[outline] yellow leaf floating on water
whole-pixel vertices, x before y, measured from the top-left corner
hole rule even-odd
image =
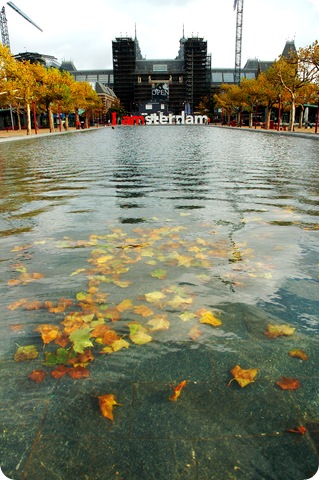
[[[146,293],[145,296],[146,301],[150,303],[157,303],[164,299],[165,297],[165,296],[162,292],[158,291],[154,291],[152,292]]]
[[[238,382],[238,383],[242,388],[255,381],[254,379],[258,372],[258,369],[246,369],[248,370],[242,369],[239,365],[235,365],[232,369],[231,371],[230,371],[234,378],[228,383],[228,387],[234,379]]]
[[[274,324],[268,324],[267,327],[266,331],[263,333],[269,338],[275,338],[279,336],[289,336],[293,334],[295,330],[295,328],[291,327],[290,326],[286,324],[282,325]]]
[[[123,311],[132,309],[134,306],[131,300],[130,299],[126,299],[121,302],[121,303],[117,305],[116,309],[120,312],[124,312]]]
[[[190,312],[185,312],[181,314],[180,313],[179,318],[184,321],[189,321],[195,318],[197,316],[194,313]]]
[[[47,344],[51,342],[57,338],[60,333],[59,326],[55,325],[46,324],[42,324],[37,327],[34,331],[40,333],[44,344]]]
[[[104,353],[111,354],[120,350],[124,348],[129,348],[129,346],[130,344],[122,338],[113,342],[110,346],[105,347],[99,352],[102,354]]]
[[[180,382],[181,383],[174,388],[174,393],[173,395],[169,397],[169,400],[174,401],[176,401],[180,395],[181,392],[184,387],[186,386],[187,382],[185,379],[184,381]]]
[[[216,317],[215,317],[211,311],[206,311],[200,318],[200,323],[210,324],[211,325],[215,327],[217,327],[221,325],[223,323]]]
[[[309,358],[307,354],[304,351],[300,350],[291,350],[289,353],[290,356],[293,357],[298,358],[304,361],[307,361]]]
[[[148,307],[145,305],[139,305],[134,308],[134,313],[141,315],[144,317],[145,317],[149,316],[153,314],[153,310],[152,310]]]
[[[113,408],[115,406],[122,406],[121,404],[117,403],[117,402],[114,395],[112,394],[105,394],[107,395],[98,396],[99,404],[102,415],[107,418],[113,422],[114,421]]]
[[[128,325],[130,330],[130,334],[129,337],[133,343],[140,345],[142,345],[152,341],[152,337],[147,333],[148,331],[145,327],[140,324],[136,322],[130,322]]]
[[[167,304],[168,305],[172,307],[174,309],[178,309],[182,308],[183,309],[187,308],[187,306],[192,304],[193,302],[193,298],[189,297],[190,298],[184,298],[179,295],[175,295],[172,300],[168,301]]]
[[[38,352],[35,346],[33,345],[30,345],[26,346],[20,346],[17,350],[14,355],[14,360],[18,362],[20,362],[34,359],[38,357]]]
[[[166,316],[164,315],[159,315],[154,317],[149,321],[146,324],[151,326],[150,331],[152,332],[160,330],[165,330],[169,329],[170,325],[170,323]]]

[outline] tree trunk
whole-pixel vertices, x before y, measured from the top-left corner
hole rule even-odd
[[[289,129],[290,131],[294,131],[295,113],[295,99],[293,96],[290,109],[290,116]]]
[[[273,109],[269,108],[267,109],[266,120],[265,129],[267,129],[268,130],[270,126],[270,122],[272,110]]]
[[[47,107],[47,114],[49,122],[49,127],[50,133],[54,132],[55,131],[54,128],[53,116],[51,106],[51,104],[50,103]]]
[[[27,131],[27,135],[31,135],[31,110],[30,105],[31,104],[27,103]]]
[[[252,128],[253,126],[253,112],[250,112],[249,115],[249,128]]]
[[[79,108],[75,107],[75,123],[76,129],[80,128],[79,114],[78,109]]]
[[[299,128],[302,128],[303,124],[304,111],[304,107],[302,104],[300,108],[299,123]]]

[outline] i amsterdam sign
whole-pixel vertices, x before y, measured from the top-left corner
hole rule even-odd
[[[165,115],[161,113],[157,114],[155,113],[148,115],[140,115],[122,116],[122,125],[163,125],[171,124],[172,125],[180,124],[187,125],[201,124],[201,125],[209,123],[209,118],[205,115],[194,115],[186,114],[183,110],[180,115],[168,114],[170,115]],[[111,113],[112,118],[111,125],[117,125],[117,119],[116,112]]]

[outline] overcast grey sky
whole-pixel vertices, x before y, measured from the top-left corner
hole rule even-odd
[[[21,17],[4,1],[0,6],[5,6],[12,53],[36,52],[55,56],[60,62],[64,59],[73,61],[77,69],[97,69],[112,68],[112,40],[120,36],[134,36],[136,23],[137,35],[143,56],[149,59],[174,59],[178,52],[180,39],[184,30],[186,37],[196,36],[203,37],[208,43],[208,51],[212,56],[212,67],[234,67],[235,59],[235,47],[236,13],[233,9],[233,0],[55,0],[51,2],[44,0],[14,0],[13,2],[37,24],[43,29],[42,33]],[[248,58],[258,58],[262,60],[273,60],[281,54],[286,41],[294,39],[297,48],[306,46],[319,38],[319,0],[244,0],[242,52],[242,67]]]

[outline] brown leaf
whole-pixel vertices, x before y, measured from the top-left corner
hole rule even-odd
[[[57,378],[57,379],[62,377],[66,375],[72,368],[64,365],[59,365],[56,369],[51,372],[52,377]]]
[[[74,367],[76,368],[71,369],[67,372],[69,376],[70,376],[74,379],[78,379],[88,377],[90,376],[90,373],[88,369],[84,367],[80,366]]]
[[[293,379],[286,377],[284,377],[282,376],[280,381],[278,381],[276,382],[279,387],[285,390],[295,390],[301,387],[300,383],[298,379]]]
[[[40,370],[34,370],[28,375],[28,379],[29,378],[37,383],[39,383],[43,381],[45,377],[46,373],[44,371]]]
[[[117,403],[114,395],[112,394],[105,394],[107,395],[98,396],[99,404],[102,415],[107,418],[113,422],[114,421],[113,410],[113,406],[122,406],[121,404]]]

